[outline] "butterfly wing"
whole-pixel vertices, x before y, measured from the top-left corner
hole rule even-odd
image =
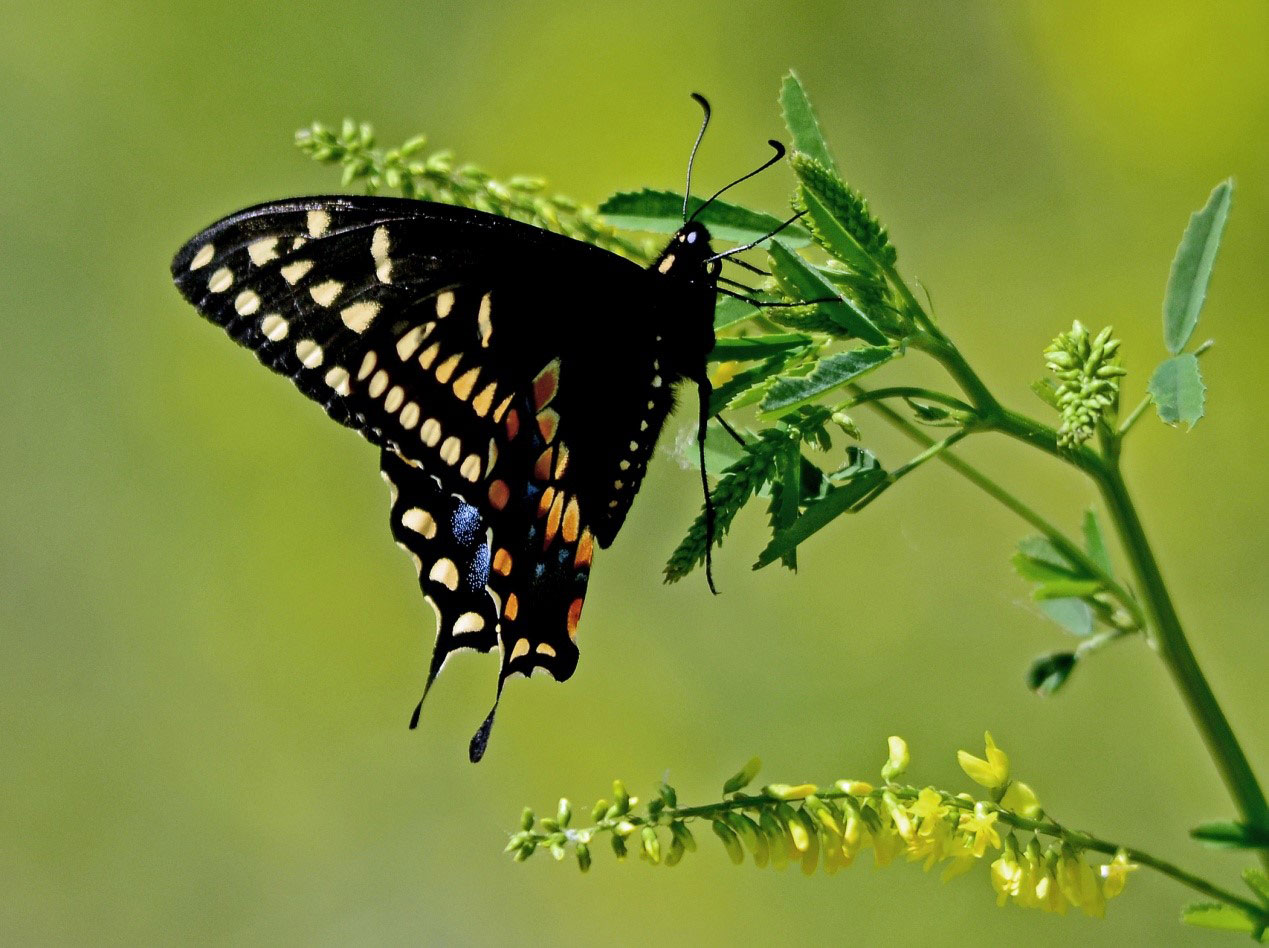
[[[620,527],[671,401],[652,329],[639,336],[658,305],[644,269],[603,250],[492,215],[446,206],[389,198],[325,197],[278,202],[239,212],[198,235],[178,253],[171,268],[179,290],[206,316],[341,421],[382,447],[382,472],[393,488],[393,536],[415,559],[423,592],[438,612],[438,636],[427,680],[429,686],[453,650],[502,648],[498,693],[508,675],[544,667],[559,681],[571,676],[577,661],[575,636],[596,536],[606,546]],[[607,325],[596,318],[600,299],[604,316],[627,336],[621,359],[604,359]],[[492,712],[471,746],[473,759],[482,753]]]

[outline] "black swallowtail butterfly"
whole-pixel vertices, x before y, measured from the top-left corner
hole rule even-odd
[[[438,631],[424,696],[451,653],[464,648],[502,653],[496,696],[509,676],[543,667],[560,682],[571,676],[579,659],[576,637],[595,546],[609,547],[622,526],[673,402],[674,383],[689,379],[699,386],[703,434],[710,389],[705,361],[714,344],[713,316],[721,261],[703,224],[684,213],[685,223],[648,269],[603,249],[503,217],[448,205],[383,197],[319,196],[266,203],[228,216],[196,235],[175,256],[171,269],[177,288],[199,311],[339,420],[381,448],[381,473],[391,489],[391,533],[416,566],[422,591],[437,613]],[[473,762],[483,756],[498,698],[469,745]]]

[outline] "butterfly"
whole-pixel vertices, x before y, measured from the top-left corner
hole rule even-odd
[[[648,268],[593,245],[486,212],[410,199],[371,196],[317,196],[269,202],[226,216],[192,238],[176,254],[170,269],[178,290],[199,312],[324,408],[328,415],[379,446],[381,472],[390,489],[390,527],[395,540],[414,562],[423,594],[437,614],[437,636],[423,691],[425,697],[451,654],[464,649],[501,652],[495,703],[468,746],[472,762],[482,758],[507,677],[543,668],[559,682],[572,676],[578,661],[577,633],[596,546],[607,549],[623,525],[674,401],[674,385],[687,380],[698,385],[702,439],[711,389],[705,366],[714,343],[713,318],[721,262],[731,253],[715,254],[707,227],[684,209],[684,224]],[[691,158],[709,122],[709,103],[695,95],[706,112]],[[409,726],[418,724],[421,699]]]

